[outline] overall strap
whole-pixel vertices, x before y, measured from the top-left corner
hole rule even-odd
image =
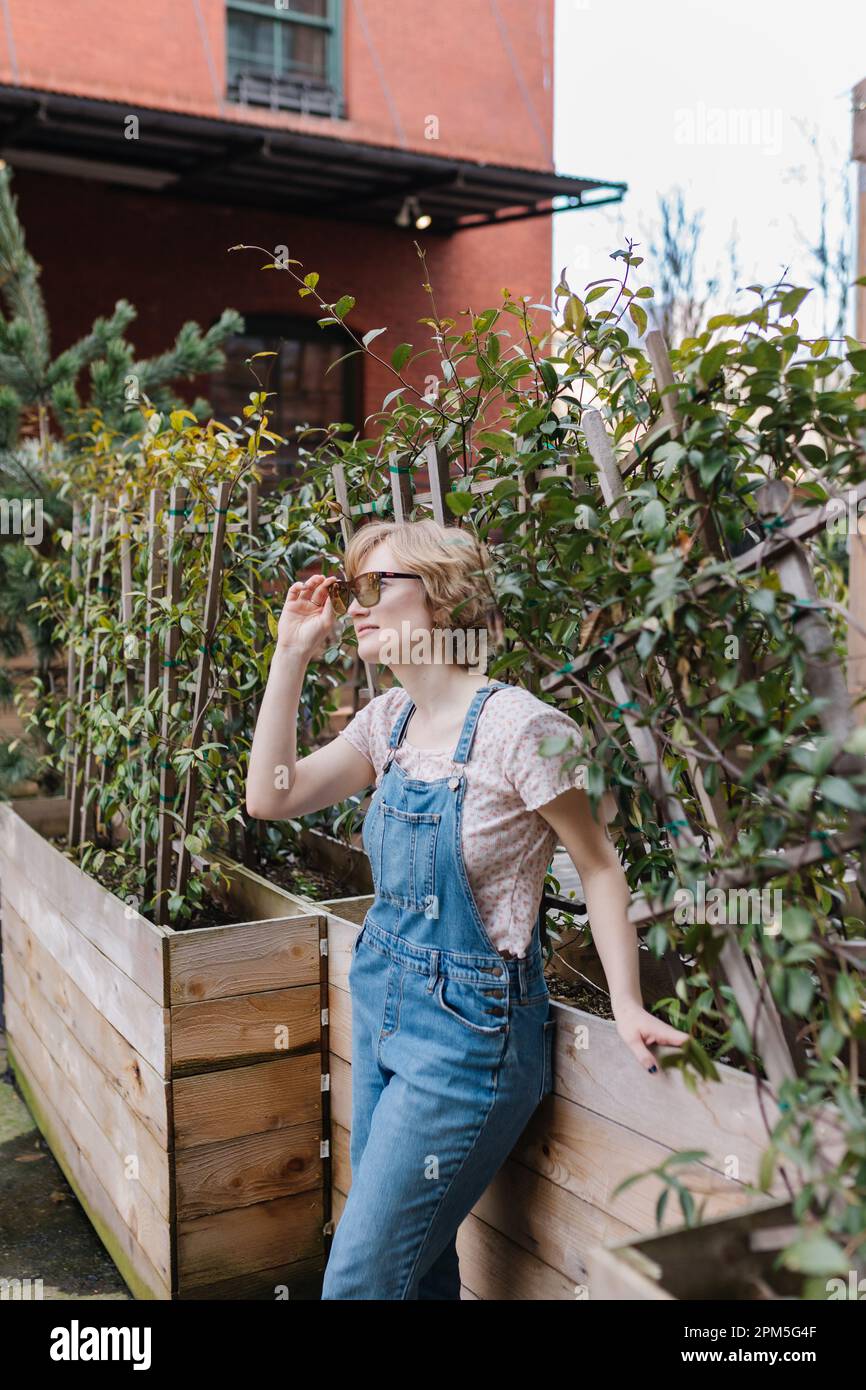
[[[452,761],[457,767],[462,767],[469,759],[480,713],[485,701],[498,689],[504,687],[505,683],[498,681],[490,681],[488,685],[478,690],[474,696],[466,716],[461,734]]]
[[[409,717],[414,710],[415,706],[411,698],[407,698],[403,708],[400,712],[392,728],[389,740],[389,748],[396,749],[402,740]]]

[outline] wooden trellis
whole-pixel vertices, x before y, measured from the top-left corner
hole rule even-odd
[[[144,630],[139,671],[144,704],[160,721],[158,837],[155,844],[149,839],[144,818],[137,851],[147,893],[156,892],[155,920],[160,926],[169,920],[169,895],[185,893],[192,858],[184,840],[193,829],[199,786],[194,763],[185,777],[179,827],[171,813],[179,797],[178,779],[171,757],[171,711],[181,687],[192,689],[192,717],[188,745],[194,747],[200,735],[210,686],[213,644],[219,613],[226,530],[253,529],[258,519],[258,484],[247,486],[248,520],[227,523],[230,483],[217,485],[212,520],[192,521],[189,489],[179,484],[171,489],[166,513],[164,494],[156,488],[149,493],[146,509]],[[74,694],[66,715],[67,739],[72,739],[78,710],[98,700],[105,681],[98,664],[102,630],[92,624],[95,594],[116,596],[106,580],[106,556],[112,523],[118,526],[120,582],[116,608],[126,633],[132,634],[135,560],[131,497],[122,491],[115,506],[96,498],[90,498],[85,568],[80,575],[77,548],[73,548],[73,571],[80,585],[81,635],[78,652],[69,647],[69,690]],[[183,536],[198,531],[210,536],[210,555],[199,658],[191,684],[180,682],[177,663],[182,629],[177,621],[170,623],[161,642],[155,637],[157,608],[166,601],[175,609],[181,598]],[[89,732],[82,752],[77,739],[65,773],[70,803],[68,838],[70,846],[91,838],[96,826],[93,803],[107,773],[104,766],[98,769]],[[124,675],[124,702],[127,713],[132,707],[138,673],[135,657],[128,655]],[[139,761],[143,783],[152,777],[146,738]],[[81,535],[81,504],[74,511],[75,540]],[[130,739],[130,756],[142,740]]]
[[[827,525],[834,505],[795,511],[790,485],[773,477],[756,493],[760,515],[771,523],[772,534],[729,561],[715,519],[697,472],[687,465],[684,480],[687,495],[701,507],[700,523],[708,553],[740,575],[769,564],[802,611],[794,623],[806,650],[806,682],[811,695],[827,700],[819,715],[823,730],[838,740],[839,752],[831,770],[846,777],[866,771],[866,760],[841,749],[857,720],[802,544]],[[706,859],[705,841],[717,848],[730,844],[734,834],[722,794],[708,791],[694,749],[683,750],[705,824],[693,826],[664,766],[661,741],[644,714],[652,699],[647,675],[631,652],[639,632],[614,635],[541,679],[541,689],[556,695],[573,687],[569,676],[604,669],[616,707],[604,732],[612,732],[620,715],[649,789],[665,816],[675,860],[687,849]],[[661,403],[661,417],[623,459],[617,459],[601,413],[591,409],[583,413],[582,426],[605,502],[613,517],[625,515],[631,503],[622,482],[660,444],[677,438],[682,430],[677,384],[662,334],[654,330],[645,340]],[[735,929],[727,925],[720,963],[774,1087],[802,1072],[805,1060],[793,1026],[776,1010],[757,950],[743,951]],[[789,873],[857,847],[866,855],[866,818],[857,815],[846,831],[781,849],[747,872],[731,870],[718,873],[706,887],[727,889]],[[443,500],[451,485],[448,466],[430,443],[424,451],[430,489],[413,493],[411,470],[390,461],[390,487],[394,520],[407,520],[415,508],[428,508],[442,525],[458,524]],[[334,465],[332,475],[345,543],[355,534],[356,518],[383,511],[381,498],[351,505],[344,466]],[[575,491],[579,490],[567,457],[560,454],[560,463],[520,476],[519,509],[526,512],[537,482],[550,476],[569,477]],[[637,895],[631,905],[630,918],[640,930],[673,914],[674,905]],[[662,655],[653,657],[650,669],[673,702],[680,703]],[[726,582],[718,571],[695,583],[692,594],[706,594]],[[545,893],[541,909],[583,910],[584,906]],[[705,721],[706,752],[718,752],[717,721]],[[481,496],[502,483],[498,477],[469,483],[469,492]],[[751,653],[745,649],[738,661],[743,681],[756,675]],[[369,698],[377,694],[375,671],[365,662]],[[865,481],[854,490],[856,503],[866,496]],[[861,858],[861,880],[866,872],[866,859]]]

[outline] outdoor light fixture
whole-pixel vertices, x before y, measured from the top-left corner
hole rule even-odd
[[[422,213],[417,198],[413,195],[408,195],[404,199],[400,209],[395,219],[396,226],[408,227],[413,218],[415,227],[420,230],[424,230],[431,225],[432,217],[428,214]]]

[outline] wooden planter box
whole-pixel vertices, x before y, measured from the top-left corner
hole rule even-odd
[[[89,877],[43,837],[65,832],[68,802],[34,799],[0,805],[0,882],[5,1012],[10,1064],[37,1124],[136,1299],[318,1297],[325,1258],[330,1203],[323,1014],[327,1001],[326,915],[235,865],[229,898],[240,919],[236,925],[180,931],[155,926]]]
[[[791,1201],[767,1200],[750,1204],[747,1210],[690,1228],[683,1225],[658,1235],[627,1241],[588,1253],[593,1297],[614,1300],[708,1300],[745,1301],[761,1297],[761,1286],[772,1288],[778,1297],[801,1298],[804,1276],[793,1271],[772,1269],[779,1250],[790,1241],[787,1233],[795,1223]]]
[[[651,1177],[612,1197],[613,1188],[629,1174],[657,1165],[674,1150],[705,1149],[709,1158],[679,1173],[697,1200],[707,1197],[706,1216],[725,1216],[755,1202],[744,1184],[756,1182],[766,1132],[753,1077],[719,1064],[720,1082],[700,1082],[694,1095],[677,1072],[644,1073],[619,1037],[614,1023],[554,1001],[554,1088],[534,1114],[516,1147],[458,1232],[464,1299],[555,1300],[607,1297],[610,1282],[596,1284],[591,1252],[613,1241],[627,1242],[656,1231],[655,1205],[664,1184]],[[351,1113],[351,1000],[347,982],[353,943],[373,898],[365,896],[322,904],[329,912],[329,985],[332,1194],[333,1216],[338,1221],[351,1183],[349,1148]],[[664,1230],[678,1224],[680,1206],[670,1198]],[[763,1099],[770,1124],[777,1114],[768,1092]],[[781,1185],[771,1195],[776,1201],[785,1194]]]
[[[329,1239],[350,1187],[351,1005],[347,979],[355,937],[373,900],[369,894],[312,904],[215,853],[230,882],[229,900],[246,920],[232,926],[181,932],[155,927],[85,875],[42,837],[65,829],[65,802],[35,800],[0,807],[0,866],[6,1011],[10,1058],[28,1106],[135,1297],[257,1298],[318,1297]],[[663,1184],[649,1178],[612,1197],[617,1182],[681,1149],[706,1149],[709,1158],[681,1175],[712,1220],[740,1213],[754,1204],[744,1185],[756,1180],[766,1130],[752,1077],[720,1064],[720,1083],[701,1082],[693,1095],[678,1073],[644,1074],[611,1023],[566,1004],[555,1003],[554,1086],[458,1234],[464,1298],[518,1300],[679,1296],[665,1261],[650,1253],[679,1226],[679,1206],[670,1199],[663,1233],[656,1234],[655,1205]],[[646,1283],[636,1283],[639,1260],[656,1259],[664,1278],[641,1266]],[[283,1027],[289,1035],[285,1053],[274,1042]],[[763,1096],[770,1124],[777,1114],[768,1093]],[[605,1252],[611,1243],[638,1256]]]

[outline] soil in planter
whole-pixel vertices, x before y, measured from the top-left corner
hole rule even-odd
[[[194,912],[188,920],[171,922],[172,929],[178,931],[194,930],[209,927],[234,925],[239,921],[238,914],[226,910],[222,904],[209,896]],[[115,864],[107,859],[97,871],[86,870],[87,874],[104,888],[120,897],[122,901],[127,901],[127,893]],[[68,840],[65,836],[46,837],[50,843],[62,853],[66,853],[68,849]],[[142,913],[148,920],[152,920],[152,914]]]
[[[248,867],[275,885],[291,893],[317,901],[355,895],[352,886],[346,882],[346,878],[305,864],[296,854],[282,860],[262,859]],[[233,913],[214,897],[209,895],[187,920],[170,922],[173,930],[182,931],[235,924],[239,920],[237,913]],[[108,858],[96,873],[88,868],[87,873],[103,887],[125,899],[125,891],[115,864]],[[50,837],[49,842],[65,854],[68,847],[67,836]]]
[[[323,901],[359,895],[345,875],[341,875],[304,864],[297,855],[282,859],[262,859],[249,866],[255,872],[266,878],[269,882],[298,896],[307,897],[314,901]]]

